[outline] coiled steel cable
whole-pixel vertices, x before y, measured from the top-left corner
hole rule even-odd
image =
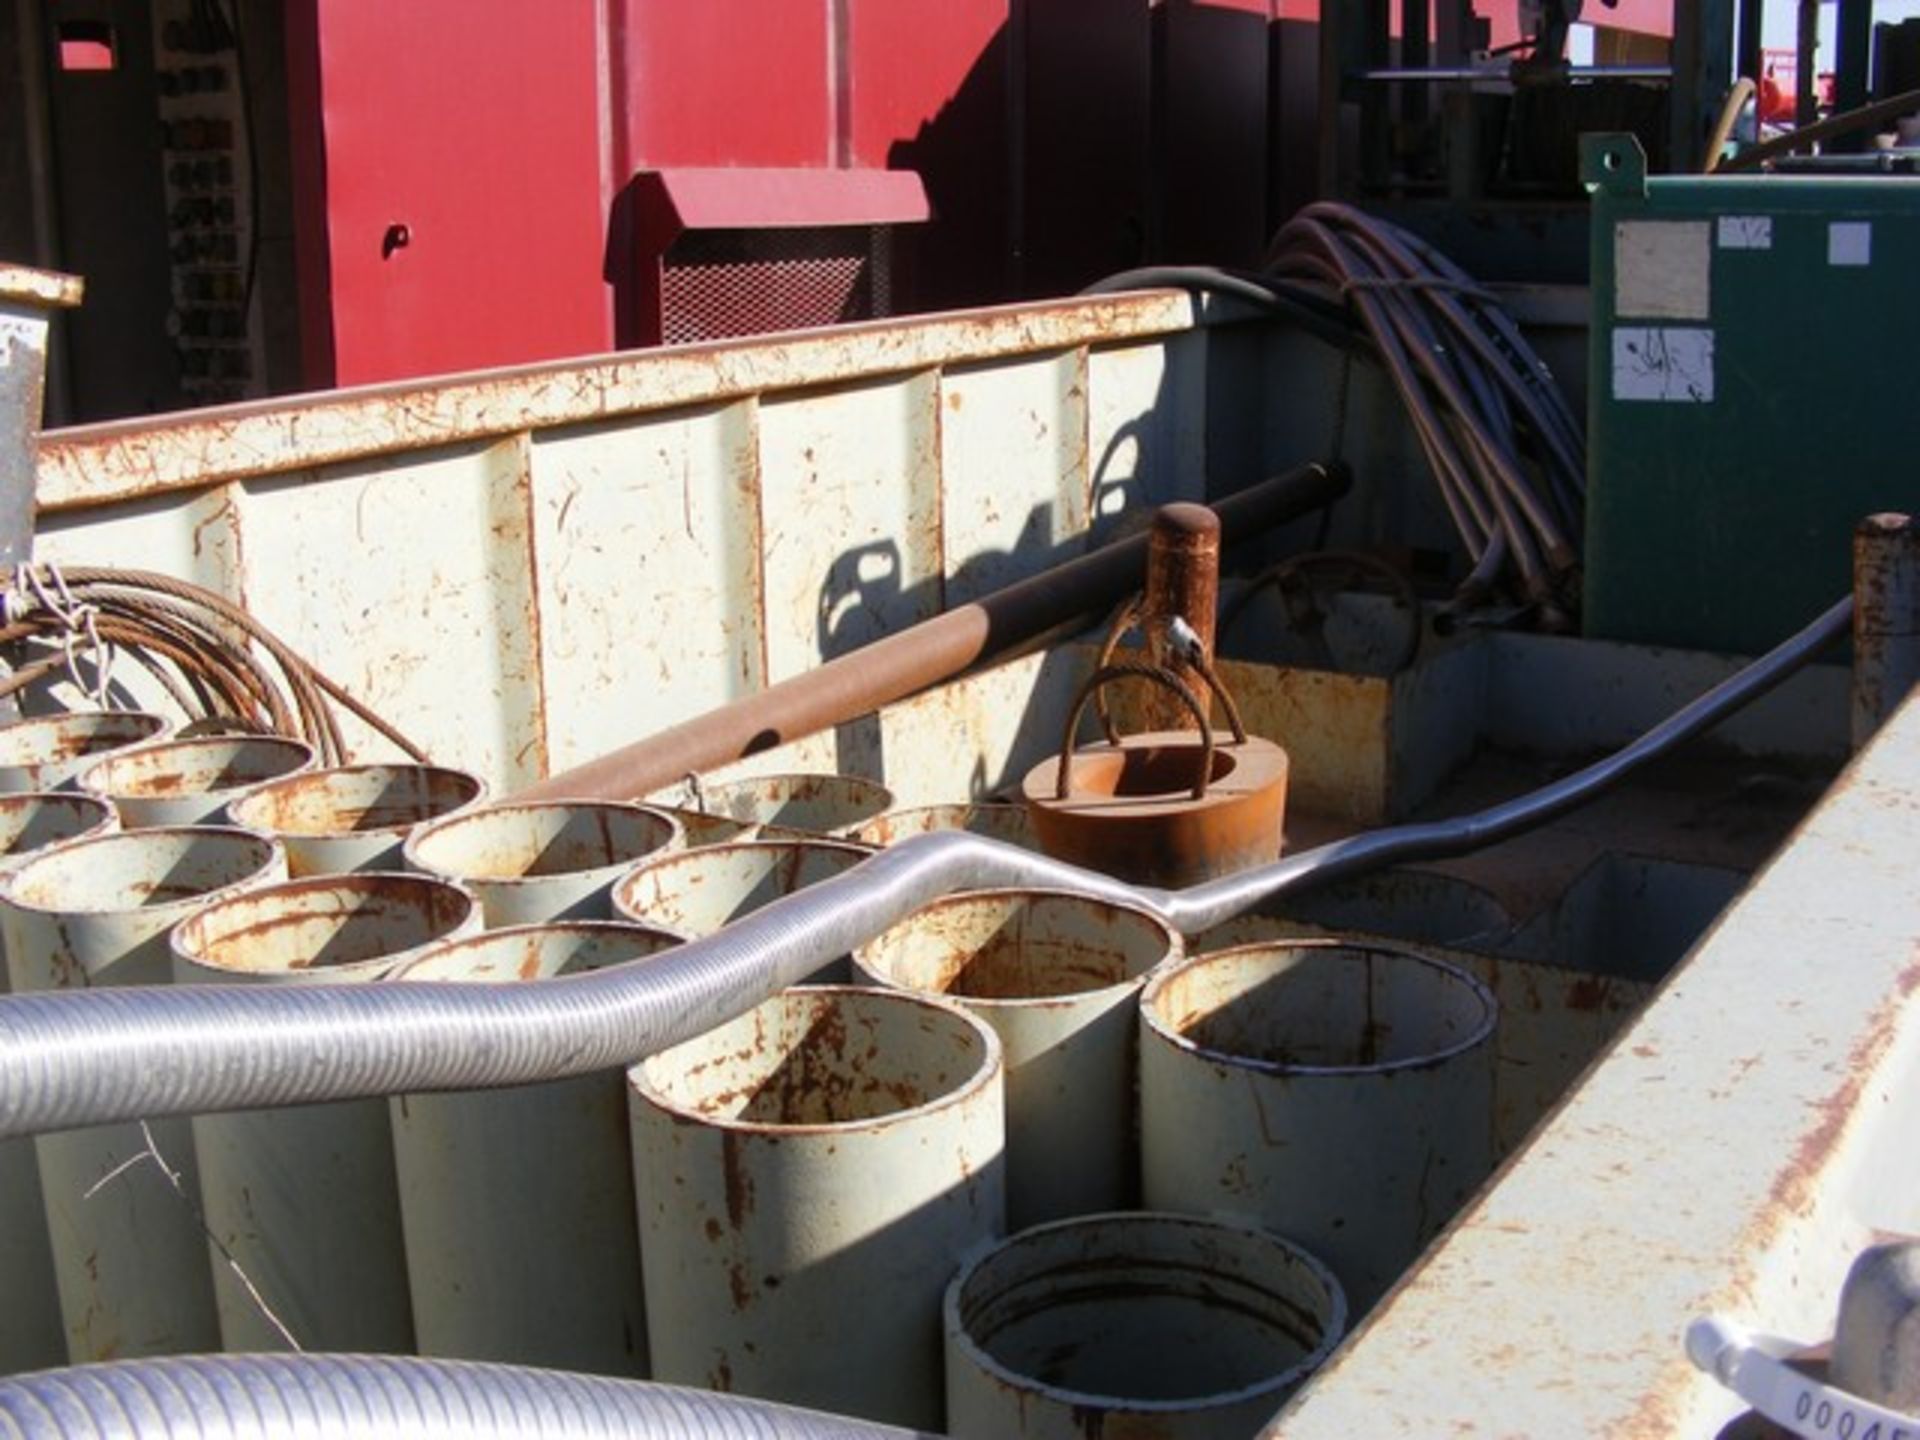
[[[425,753],[401,732],[294,651],[241,607],[205,587],[149,571],[77,566],[62,571],[46,569],[61,599],[56,602],[35,574],[19,576],[7,596],[8,621],[0,627],[0,646],[38,640],[71,643],[75,614],[84,608],[99,641],[136,660],[189,718],[302,738],[314,744],[323,765],[338,765],[353,758],[336,712],[343,710],[413,760],[425,761]],[[56,672],[69,661],[64,656],[26,659],[0,681],[0,696],[14,693]]]

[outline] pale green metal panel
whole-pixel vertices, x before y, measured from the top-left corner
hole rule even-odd
[[[1648,176],[1638,147],[1628,137],[1598,136],[1586,141],[1585,171],[1593,192],[1593,295],[1585,616],[1589,635],[1754,654],[1775,644],[1848,590],[1851,528],[1866,513],[1920,507],[1920,468],[1913,463],[1908,377],[1920,313],[1920,179],[1891,176]]]

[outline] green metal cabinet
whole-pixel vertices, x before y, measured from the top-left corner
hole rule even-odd
[[[1749,654],[1767,649],[1848,589],[1850,529],[1867,512],[1920,508],[1920,396],[1913,361],[1920,344],[1920,179],[1891,176],[1651,176],[1631,136],[1588,136],[1583,143],[1583,171],[1592,194],[1593,295],[1585,616],[1589,635]]]

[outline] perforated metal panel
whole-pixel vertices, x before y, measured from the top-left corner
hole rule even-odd
[[[668,250],[662,272],[661,339],[668,344],[716,339],[880,317],[893,313],[888,226],[800,229],[688,231]]]

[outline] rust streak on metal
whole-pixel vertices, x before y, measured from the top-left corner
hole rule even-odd
[[[729,1220],[736,1233],[744,1224],[753,1204],[753,1187],[738,1149],[744,1143],[744,1137],[730,1130],[722,1130],[721,1137],[725,1202]]]
[[[1815,1107],[1815,1122],[1803,1132],[1770,1190],[1770,1205],[1751,1235],[1750,1243],[1756,1248],[1777,1229],[1783,1217],[1805,1214],[1818,1198],[1826,1163],[1851,1126],[1862,1122],[1864,1114],[1859,1103],[1868,1086],[1878,1079],[1883,1059],[1893,1043],[1902,1018],[1920,984],[1920,948],[1915,953],[1850,1050],[1844,1069],[1845,1078],[1831,1095]]]
[[[527,718],[527,740],[518,758],[526,774],[545,775],[550,767],[550,742],[546,700],[540,571],[540,547],[537,543],[538,513],[531,432],[521,430],[508,439],[513,468],[510,483],[518,502],[513,508],[512,524],[520,530],[519,541],[525,559],[524,590],[521,597],[525,613],[527,657],[523,680]]]

